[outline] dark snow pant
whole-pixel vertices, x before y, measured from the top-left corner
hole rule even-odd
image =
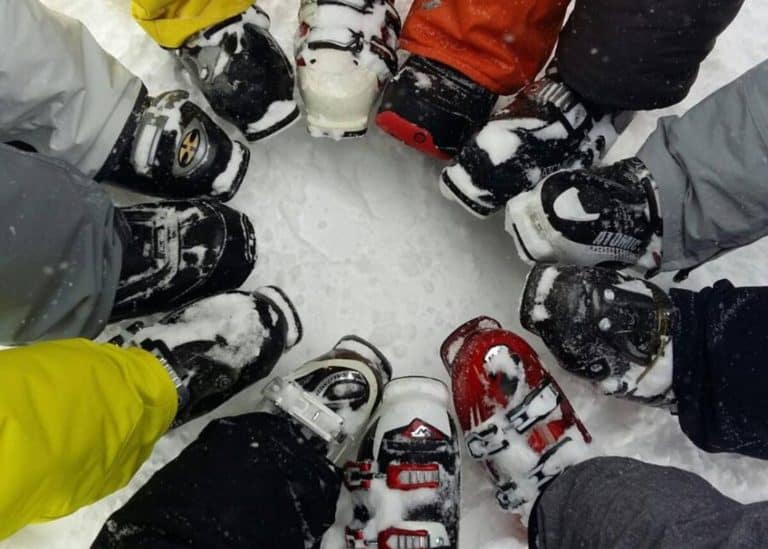
[[[627,458],[606,457],[589,460],[569,468],[545,489],[533,509],[529,526],[529,547],[536,549],[765,549],[768,538],[768,502],[743,505],[726,497],[697,475],[676,468],[655,466]]]
[[[709,452],[732,452],[768,460],[768,358],[768,287],[754,287],[734,288],[728,281],[719,281],[713,287],[697,292],[673,289],[670,295],[680,314],[679,329],[674,337],[673,350],[674,361],[673,385],[678,401],[679,422],[683,431],[697,446]]]
[[[211,549],[305,549],[319,546],[324,532],[334,523],[336,504],[341,484],[340,472],[320,453],[303,439],[290,420],[264,413],[255,413],[213,421],[200,436],[175,459],[160,470],[124,506],[109,518],[92,546],[97,549],[136,548],[165,549],[188,548]]]
[[[0,344],[13,344],[40,340],[97,336],[109,319],[119,279],[122,261],[121,215],[114,207],[106,190],[69,165],[36,153],[28,153],[0,144],[0,284]]]
[[[696,78],[700,64],[711,50],[717,37],[734,18],[743,4],[743,0],[577,0],[572,14],[560,35],[556,56],[560,74],[568,85],[586,99],[599,105],[620,110],[648,110],[673,105],[685,97]]]

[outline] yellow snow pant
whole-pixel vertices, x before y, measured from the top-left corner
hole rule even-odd
[[[0,540],[28,524],[63,517],[125,486],[150,453],[157,439],[167,431],[177,411],[177,393],[172,381],[160,362],[150,353],[137,348],[124,349],[108,344],[98,344],[81,338],[41,343],[0,352]]]
[[[179,46],[188,38],[199,31],[243,12],[253,4],[255,0],[132,0],[132,12],[133,16],[146,32],[162,46],[170,48],[175,48]]]

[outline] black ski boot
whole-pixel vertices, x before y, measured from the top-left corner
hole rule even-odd
[[[283,51],[269,32],[270,20],[266,13],[255,5],[244,12],[198,33],[175,50],[178,56],[217,114],[237,126],[249,141],[255,141],[269,136],[288,126],[299,117],[300,112],[294,100],[294,74],[292,66]]]
[[[631,158],[605,167],[558,172],[548,177],[534,189],[523,193],[510,200],[506,209],[506,228],[514,238],[520,257],[525,261],[533,263],[561,263],[612,268],[628,268],[643,276],[651,276],[660,270],[662,259],[662,222],[656,182],[643,163],[638,158]]]
[[[284,352],[296,345],[302,337],[301,323],[293,306],[282,291],[274,287],[264,287],[252,293],[233,291],[197,300],[178,309],[154,324],[145,327],[139,321],[111,340],[112,344],[140,347],[154,354],[167,369],[179,392],[179,408],[173,425],[178,426],[211,411],[236,394],[268,375]]]
[[[479,217],[486,217],[501,209],[509,199],[524,191],[531,189],[545,176],[560,169],[590,166],[605,154],[617,138],[613,113],[604,112],[595,106],[588,105],[554,75],[542,79],[522,89],[506,107],[494,115],[478,134],[466,143],[454,163],[443,171],[441,179],[441,190],[446,197],[456,201],[471,213]]]
[[[376,119],[377,125],[385,131],[408,145],[437,158],[448,159],[457,155],[464,143],[487,121],[498,96],[481,86],[459,72],[441,63],[416,55],[412,55],[385,89],[381,105]]]
[[[331,461],[342,465],[348,449],[356,447],[359,435],[381,403],[384,387],[391,379],[392,371],[388,360],[370,343],[356,336],[346,336],[339,341],[331,351],[305,364],[287,376],[274,378],[263,390],[263,410],[273,413],[285,413],[302,427],[307,439],[321,445]]]
[[[380,548],[436,548],[454,549],[458,546],[460,495],[460,458],[456,428],[448,410],[450,395],[446,386],[436,379],[421,377],[405,377],[392,380],[385,389],[382,405],[367,430],[358,453],[358,460],[345,465],[345,484],[350,491],[355,504],[354,519],[346,531],[347,549]]]
[[[566,266],[537,266],[529,274],[524,291],[520,311],[521,324],[530,331],[540,336],[564,369],[597,383],[604,392],[660,406],[672,405],[675,400],[672,390],[672,340],[677,314],[669,297],[658,287],[644,280],[631,278],[607,269]]]
[[[171,198],[211,197],[223,201],[231,199],[239,189],[248,167],[250,152],[243,144],[233,140],[194,103],[188,99],[189,95],[186,91],[171,91],[156,97],[139,101],[106,162],[95,179],[114,182],[139,192]]]
[[[247,216],[217,202],[197,200],[153,203],[120,208],[128,228],[129,240],[124,246],[122,270],[112,313],[112,320],[166,311],[192,299],[239,287],[251,273],[256,261],[256,241],[253,228]]]

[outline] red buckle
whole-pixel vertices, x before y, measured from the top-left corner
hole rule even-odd
[[[390,464],[387,469],[387,485],[389,488],[406,491],[424,488],[428,488],[435,489],[439,488],[440,482],[439,466],[436,463],[424,464],[401,463],[403,464]]]
[[[372,461],[350,462],[345,463],[344,474],[344,483],[348,490],[352,491],[362,489],[366,490],[370,489],[371,481],[374,477]]]
[[[378,549],[399,549],[403,548],[416,549],[429,549],[430,545],[430,533],[426,530],[409,530],[392,527],[380,532],[378,536]]]
[[[345,530],[345,535],[346,549],[367,549],[368,545],[365,538],[363,530],[353,530],[348,527]]]

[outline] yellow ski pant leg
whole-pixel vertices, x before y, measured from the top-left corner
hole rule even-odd
[[[177,392],[162,364],[152,354],[137,348],[126,349],[81,339],[73,339],[30,345],[0,352],[0,534],[1,540],[28,524],[65,516],[123,487],[150,454],[157,439],[167,431],[177,411]]]
[[[151,37],[155,39],[161,46],[172,48],[178,47],[188,38],[199,31],[243,12],[253,5],[254,0],[132,0],[132,15]]]

